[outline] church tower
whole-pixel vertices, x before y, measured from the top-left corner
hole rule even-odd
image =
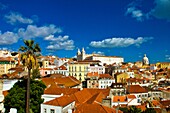
[[[78,49],[77,54],[77,60],[80,61],[81,59],[81,54],[80,49]]]
[[[143,65],[149,65],[149,60],[146,55],[145,53],[144,55],[142,63],[143,61]]]
[[[84,48],[82,48],[81,57],[82,55],[82,60],[86,59],[85,58],[85,53],[86,55]]]

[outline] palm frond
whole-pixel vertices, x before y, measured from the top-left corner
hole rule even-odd
[[[20,49],[18,50],[23,52],[27,50],[27,47],[22,46],[19,48]]]

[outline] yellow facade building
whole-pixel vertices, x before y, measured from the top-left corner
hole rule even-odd
[[[78,80],[82,81],[86,81],[85,80],[87,77],[88,69],[90,65],[90,63],[88,62],[73,62],[75,63],[70,63],[69,66],[69,76],[73,76],[74,77]]]
[[[170,62],[160,62],[156,63],[157,68],[163,68],[161,69],[170,68]]]
[[[7,74],[9,69],[15,67],[16,67],[15,61],[10,58],[0,58],[0,75],[5,74]]]
[[[131,77],[126,73],[120,73],[122,74],[118,74],[117,77],[117,83],[126,83],[126,79]]]

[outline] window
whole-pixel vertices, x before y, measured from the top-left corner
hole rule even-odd
[[[44,113],[47,113],[47,111],[45,107],[44,109]]]
[[[138,101],[138,103],[142,102],[139,100],[141,99],[136,100]]]
[[[50,109],[50,113],[55,113],[55,110],[54,109]]]

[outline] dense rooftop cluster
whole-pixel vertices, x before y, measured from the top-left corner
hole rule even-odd
[[[41,106],[41,113],[54,113],[52,112],[63,113],[116,113],[116,112],[120,113],[124,112],[118,108],[130,108],[130,106],[135,106],[143,111],[144,111],[148,108],[154,108],[155,112],[165,111],[169,112],[170,106],[170,62],[159,62],[155,64],[149,64],[149,60],[145,56],[141,61],[133,62],[121,62],[124,61],[122,57],[111,57],[103,56],[95,54],[90,54],[82,56],[79,52],[78,59],[74,58],[60,58],[53,56],[39,56],[38,59],[39,66],[37,71],[41,74],[35,79],[41,81],[47,86],[42,97],[44,99],[44,103]],[[8,92],[15,82],[24,78],[27,77],[28,71],[22,64],[20,60],[20,52],[13,55],[8,51],[1,51],[0,62],[0,69],[1,87],[2,96],[6,96]]]

